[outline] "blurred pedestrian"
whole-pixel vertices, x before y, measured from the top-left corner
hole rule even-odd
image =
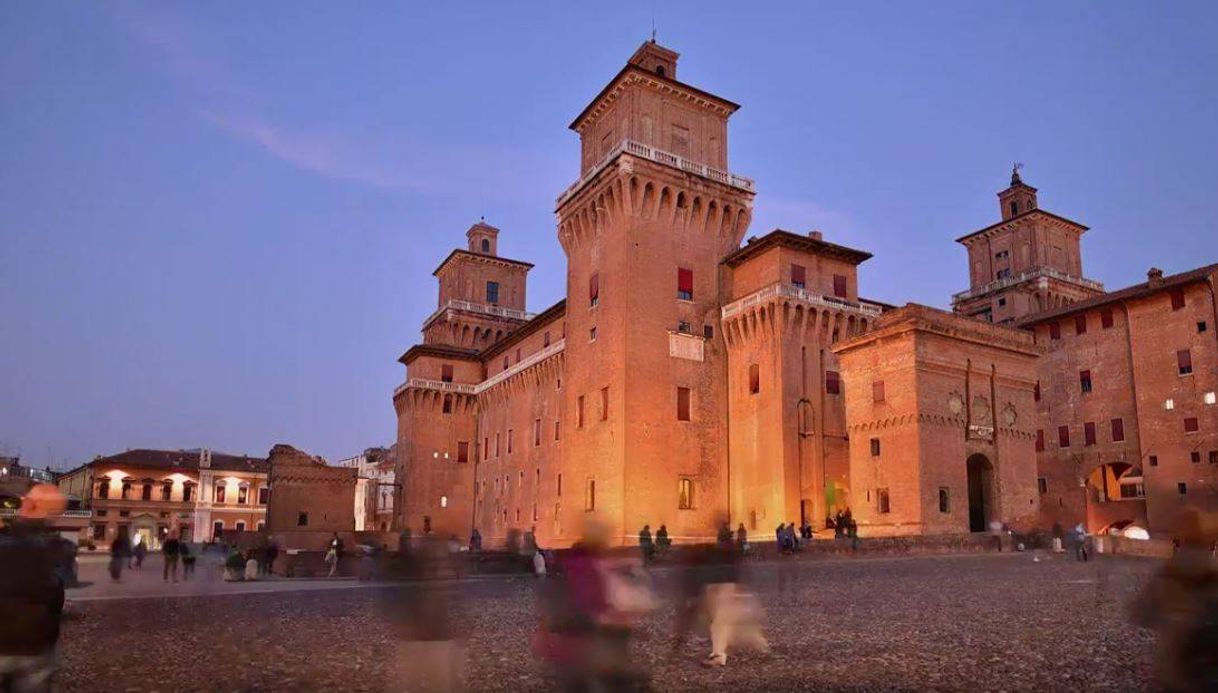
[[[546,577],[547,573],[547,568],[545,555],[543,550],[539,547],[534,553],[532,560],[533,564],[533,571],[535,575],[540,578]]]
[[[328,548],[323,560],[328,567],[328,573],[327,577],[334,577],[338,567],[338,553],[336,548],[332,545]]]
[[[461,602],[454,595],[457,583],[442,579],[449,576],[450,564],[447,543],[429,532],[409,551],[402,551],[398,558],[403,575],[408,581],[399,589],[378,591],[384,601],[380,612],[390,619],[398,637],[396,656],[392,658],[385,690],[409,692],[450,693],[464,690],[462,664],[465,659],[463,644],[456,626],[460,621],[454,612]]]
[[[135,536],[135,540],[133,549],[134,561],[134,567],[137,569],[142,569],[142,565],[147,551],[146,541],[142,541],[142,535],[137,533]]]
[[[271,539],[265,548],[266,562],[266,567],[265,571],[268,575],[273,573],[274,564],[277,559],[279,552],[278,543],[273,539]]]
[[[671,542],[666,525],[662,524],[656,534],[656,545],[658,553],[662,556],[666,554],[671,546]]]
[[[179,547],[179,554],[180,554],[183,572],[183,581],[187,581],[194,573],[196,558],[190,548],[189,543],[185,542],[180,542]]]
[[[741,644],[765,650],[769,647],[760,630],[761,608],[756,597],[742,588],[739,583],[739,569],[740,553],[728,548],[716,547],[710,557],[710,569],[706,575],[707,583],[704,588],[704,603],[709,622],[711,642],[711,653],[704,661],[704,665],[719,667],[726,666],[728,649],[734,645]]]
[[[180,544],[176,533],[170,535],[162,545],[161,549],[163,556],[163,581],[168,582],[171,576],[174,583],[178,582],[178,566],[180,551]]]
[[[743,523],[739,523],[738,527],[735,534],[735,539],[736,549],[741,553],[748,551],[748,533]],[[730,545],[731,539],[730,531],[726,543]],[[725,522],[725,528],[727,526]]]
[[[110,548],[111,556],[109,564],[109,571],[111,576],[114,581],[120,580],[124,565],[130,560],[130,539],[120,526],[119,532],[116,537],[112,542]]]
[[[1087,544],[1087,533],[1083,523],[1079,522],[1073,530],[1073,537],[1076,560],[1084,562],[1089,561],[1089,556]]]
[[[469,550],[472,552],[482,550],[482,537],[478,529],[474,528],[471,533],[469,544]]]
[[[654,545],[649,525],[645,524],[638,534],[638,539],[642,557],[645,562],[650,562],[654,553]]]
[[[786,532],[788,538],[789,548],[793,551],[798,551],[800,548],[800,536],[796,531],[794,523],[792,522],[787,525]]]
[[[1218,565],[1213,554],[1213,543],[1218,534],[1216,519],[1189,508],[1179,522],[1179,548],[1155,575],[1131,606],[1131,615],[1135,623],[1155,631],[1158,636],[1155,670],[1156,681],[1163,691],[1194,692],[1218,690]]]
[[[50,691],[57,664],[56,650],[64,601],[65,578],[59,571],[58,537],[47,524],[48,516],[61,514],[66,506],[64,496],[52,484],[38,484],[27,492],[12,523],[0,536],[0,618],[0,690],[19,692]]]
[[[998,552],[1002,552],[1002,535],[1003,525],[999,520],[994,519],[989,522],[988,526],[991,539],[991,546]]]
[[[717,533],[717,542],[720,544],[731,544],[732,540],[732,533],[728,523],[724,520],[721,524]]]

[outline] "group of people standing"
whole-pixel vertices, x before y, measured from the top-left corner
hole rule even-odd
[[[645,524],[639,533],[638,538],[640,548],[644,561],[649,562],[653,560],[659,555],[665,555],[671,547],[671,540],[666,525],[662,524],[657,531],[653,540],[649,524]]]

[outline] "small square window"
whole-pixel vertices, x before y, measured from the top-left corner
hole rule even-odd
[[[690,322],[685,321],[679,321],[677,328],[678,333],[685,334],[692,334],[692,330]]]
[[[1183,422],[1184,432],[1188,433],[1197,432],[1199,429],[1199,420],[1195,417],[1186,417]]]
[[[1197,464],[1201,462],[1201,455],[1200,451],[1190,451],[1190,463]]]
[[[1007,303],[1007,299],[1005,297],[1003,298],[999,298],[997,301],[997,305],[1000,307],[1004,307]]]
[[[1164,401],[1164,410],[1174,410],[1174,399],[1169,398]]]
[[[304,527],[308,526],[308,512],[298,512],[297,525],[299,527]]]
[[[1197,333],[1204,333],[1208,330],[1207,321],[1197,321]]]
[[[1185,495],[1187,492],[1187,486],[1185,482],[1177,482],[1177,488],[1179,495]]]
[[[1149,466],[1154,467],[1158,467],[1158,459],[1156,455],[1152,455],[1148,457]]]
[[[1218,394],[1214,391],[1208,391],[1203,396],[1203,400],[1206,405],[1213,405],[1218,403]]]

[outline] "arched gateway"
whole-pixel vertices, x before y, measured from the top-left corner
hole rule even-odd
[[[978,453],[967,457],[968,511],[970,532],[981,532],[986,530],[986,526],[993,511],[993,490],[992,486],[993,468],[992,464],[985,455]]]

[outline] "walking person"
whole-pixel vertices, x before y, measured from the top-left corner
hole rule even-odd
[[[327,550],[324,560],[329,569],[327,577],[334,577],[336,573],[338,565],[338,556],[337,549],[332,545]]]
[[[650,562],[654,554],[654,545],[649,524],[645,524],[639,533],[638,538],[639,544],[644,562]]]
[[[120,529],[118,534],[112,542],[110,548],[111,556],[109,564],[109,571],[113,581],[120,581],[124,565],[129,561],[130,555],[130,541],[127,535]]]
[[[137,569],[142,569],[142,564],[147,551],[146,543],[139,538],[142,536],[137,534],[135,545],[133,550],[134,558],[134,567]]]
[[[326,560],[330,565],[330,569],[329,576],[333,577],[337,570],[343,551],[343,541],[335,532],[329,544],[329,550],[326,555]],[[331,552],[333,555],[333,559],[331,563]]]
[[[756,597],[739,586],[739,568],[740,554],[730,548],[716,547],[710,559],[711,566],[706,578],[707,583],[704,589],[706,610],[710,623],[711,653],[703,662],[704,666],[719,667],[726,666],[728,648],[736,644],[746,644],[763,651],[769,648],[760,628],[761,608]]]
[[[480,552],[482,549],[482,537],[478,529],[474,528],[471,533],[469,544],[469,550],[472,552]]]
[[[171,576],[174,583],[178,582],[178,565],[180,553],[180,543],[176,533],[170,535],[162,545],[161,549],[163,556],[163,581],[168,582]]]
[[[183,541],[179,541],[179,553],[182,566],[183,581],[188,581],[194,572],[196,558],[193,554],[188,542]]]
[[[1078,561],[1087,562],[1089,558],[1087,543],[1087,533],[1084,525],[1080,522],[1074,529],[1075,556]]]
[[[988,525],[991,538],[991,544],[997,552],[1002,552],[1002,533],[1003,525],[999,520],[995,519],[990,521]]]
[[[656,534],[656,544],[657,550],[660,556],[664,556],[668,551],[671,545],[671,541],[669,537],[666,525],[662,524]]]
[[[739,523],[735,535],[736,549],[743,554],[748,550],[748,533],[743,523]],[[731,535],[729,531],[727,544],[731,542]],[[723,527],[727,527],[726,522]]]

